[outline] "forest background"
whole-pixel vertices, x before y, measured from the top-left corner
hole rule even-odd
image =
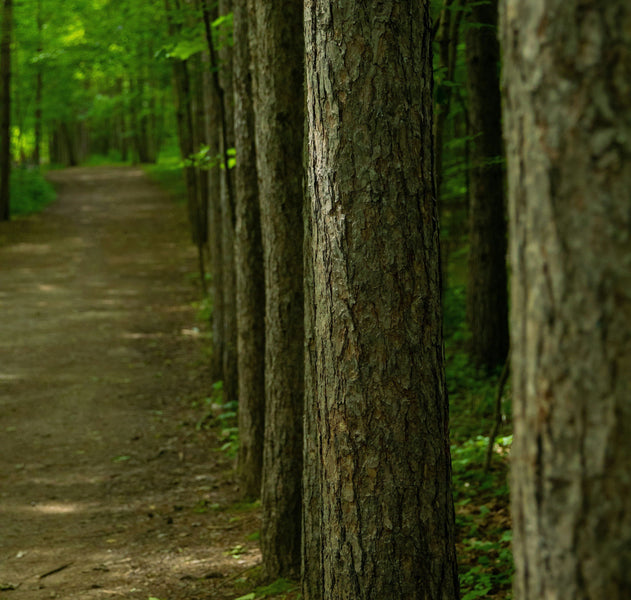
[[[293,385],[303,372],[286,361],[271,360],[274,330],[263,332],[271,291],[302,297],[302,252],[275,257],[265,253],[265,282],[260,235],[278,216],[271,207],[251,208],[252,186],[282,194],[300,191],[303,185],[302,144],[275,144],[248,121],[247,99],[264,108],[267,95],[289,107],[302,105],[302,75],[288,59],[277,68],[287,90],[284,96],[265,79],[274,62],[257,67],[249,52],[263,54],[263,32],[247,33],[246,3],[179,0],[132,2],[121,0],[72,0],[63,2],[4,0],[0,56],[0,217],[6,219],[39,210],[55,197],[44,177],[48,169],[87,164],[142,163],[148,173],[185,201],[191,225],[191,239],[198,249],[200,318],[207,322],[212,349],[209,367],[216,383],[199,410],[220,406],[222,450],[235,456],[243,497],[258,511],[257,497],[262,489],[264,575],[283,582],[283,593],[295,597],[291,581],[300,573],[301,545],[270,514],[278,510],[300,525],[291,493],[269,500],[289,471],[299,483],[302,446],[302,414],[296,415]],[[509,371],[507,244],[497,1],[432,0],[430,10],[433,58],[434,159],[440,230],[442,296],[446,383],[449,397],[453,489],[461,598],[510,598],[513,572],[507,474],[512,438]],[[280,419],[275,423],[277,439],[291,438],[278,450],[278,471],[263,474],[264,446],[263,421],[270,422],[270,390],[262,371],[289,400],[271,398]],[[278,329],[290,334],[283,356],[302,361],[302,314],[282,314]],[[287,248],[299,248],[289,234],[303,228],[299,211],[297,220],[286,217]],[[290,110],[287,118],[296,132],[302,130],[303,112]],[[302,548],[302,568],[308,597],[316,597],[304,571],[309,549]],[[302,16],[288,11],[282,17],[302,31]],[[291,170],[301,175],[275,183],[272,174]],[[276,40],[291,54],[293,39]],[[272,159],[260,159],[262,147],[271,150]],[[243,359],[240,349],[249,343],[250,359]],[[240,282],[245,280],[250,294],[246,299]],[[269,16],[258,14],[259,26]]]

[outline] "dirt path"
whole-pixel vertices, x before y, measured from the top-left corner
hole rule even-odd
[[[203,347],[191,305],[197,294],[190,274],[196,271],[194,251],[189,243],[184,210],[132,168],[93,168],[58,171],[51,176],[59,191],[59,200],[42,214],[0,226],[0,598],[20,600],[59,598],[66,600],[116,597],[169,600],[234,598],[234,576],[258,561],[258,551],[243,541],[258,528],[255,512],[238,511],[230,461],[213,449],[212,433],[195,431],[191,402],[205,398],[211,385],[205,376]],[[239,545],[247,546],[240,552],[228,552]]]

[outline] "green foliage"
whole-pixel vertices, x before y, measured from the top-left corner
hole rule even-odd
[[[486,474],[483,469],[488,440],[486,436],[478,436],[451,447],[452,458],[453,480],[462,598],[470,599],[494,597],[498,594],[507,599],[510,593],[513,570],[511,543],[510,519],[508,514],[509,496],[507,481],[507,457],[513,436],[506,436],[497,440],[496,449],[501,458],[500,467]]]
[[[126,164],[122,159],[122,156],[119,150],[112,149],[107,155],[97,154],[93,154],[83,163],[87,166],[109,166],[113,165]]]
[[[193,167],[205,170],[210,170],[217,167],[225,171],[226,164],[224,160],[223,154],[219,154],[212,156],[209,152],[209,147],[206,145],[202,145],[198,152],[192,154],[186,159],[182,163],[184,167]],[[235,168],[236,162],[236,148],[229,148],[226,152],[228,159],[227,163],[229,169]]]
[[[14,216],[22,216],[38,212],[55,200],[56,194],[51,184],[47,182],[39,170],[25,167],[20,167],[12,169],[10,182],[11,190],[11,214]]]
[[[200,402],[194,402],[193,408],[203,408],[203,413],[196,425],[197,430],[207,429],[213,427],[217,427],[221,444],[219,450],[225,453],[231,458],[236,457],[238,451],[239,443],[237,421],[237,415],[238,401],[224,401],[223,396],[223,381],[213,383],[211,395]]]

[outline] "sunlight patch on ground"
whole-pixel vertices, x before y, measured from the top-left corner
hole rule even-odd
[[[60,515],[92,512],[95,505],[79,502],[43,502],[45,503],[21,504],[6,504],[0,509],[0,513],[11,514],[21,514]]]
[[[165,334],[161,332],[153,333],[126,332],[128,333],[124,333],[122,337],[125,339],[154,339],[161,338],[165,336]]]
[[[5,251],[18,254],[18,253],[47,255],[51,253],[52,249],[51,245],[47,244],[37,244],[22,242],[23,243],[18,243],[8,247]]]
[[[9,381],[16,381],[21,378],[20,377],[19,375],[8,373],[4,373],[0,372],[0,382]]]

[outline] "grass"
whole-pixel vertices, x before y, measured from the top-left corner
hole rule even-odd
[[[47,182],[43,174],[40,170],[29,167],[18,167],[11,170],[10,189],[11,198],[10,201],[10,208],[12,217],[19,216],[23,216],[39,212],[51,203],[56,199],[56,194],[51,184]]]

